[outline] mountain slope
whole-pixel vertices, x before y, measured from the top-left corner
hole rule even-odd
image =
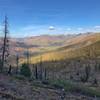
[[[87,34],[81,35],[77,37],[70,39],[69,38],[70,43],[69,44],[67,43],[66,42],[67,46],[63,46],[59,48],[55,49],[57,50],[50,51],[41,55],[33,57],[31,57],[31,63],[35,63],[40,61],[40,58],[42,58],[42,61],[46,61],[59,60],[67,59],[80,58],[89,58],[100,57],[100,34],[98,33],[94,34]],[[22,62],[26,60],[25,59],[23,60],[22,61]]]
[[[11,46],[10,48],[13,53],[11,54],[15,55],[17,51],[19,53],[20,51],[20,55],[24,55],[23,54],[27,49],[28,48],[32,56],[33,55],[38,53],[42,53],[48,51],[53,50],[59,47],[64,46],[66,40],[68,40],[74,37],[74,35],[60,35],[56,36],[46,35],[43,35],[39,36],[35,36],[23,38],[11,38],[10,41],[10,46]],[[1,41],[0,43],[1,45]]]

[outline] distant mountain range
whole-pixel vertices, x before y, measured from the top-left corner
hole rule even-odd
[[[60,35],[56,36],[46,35],[40,35],[42,36],[37,36],[22,38],[11,38],[10,40],[10,44],[11,48],[10,46],[11,51],[13,51],[13,53],[11,54],[15,55],[16,53],[20,53],[22,56],[24,52],[28,49],[30,51],[31,55],[34,55],[38,53],[42,53],[56,49],[56,48],[64,46],[67,41],[72,38],[76,37],[76,35]]]

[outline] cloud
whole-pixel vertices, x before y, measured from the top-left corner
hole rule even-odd
[[[100,29],[100,28],[99,24],[98,26],[94,26],[95,29]]]
[[[53,26],[49,26],[49,30],[55,30],[55,27]]]
[[[54,35],[67,34],[81,33],[92,32],[99,32],[100,30],[100,26],[99,25],[97,26],[85,27],[81,28],[83,27],[73,27],[69,26],[71,27],[65,26],[59,26],[61,25],[57,26],[58,25],[54,26],[44,25],[46,24],[42,25],[29,25],[18,28],[20,29],[16,29],[10,32],[14,33],[10,35],[17,37],[15,36],[19,37],[34,36],[46,34]]]

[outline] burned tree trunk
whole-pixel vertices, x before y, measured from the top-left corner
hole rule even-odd
[[[44,72],[44,79],[47,80],[47,71],[45,67]]]
[[[1,67],[0,65],[1,69],[0,67],[1,73],[3,71],[5,63],[7,64],[7,58],[9,55],[9,46],[8,33],[9,33],[8,30],[8,25],[7,16],[5,16],[4,27],[4,37],[3,41],[2,50],[1,63]]]
[[[43,70],[42,66],[43,68],[42,63],[42,57],[40,57],[40,69],[39,73],[40,71],[39,75],[39,79],[42,80],[43,78]]]
[[[35,68],[35,79],[38,79],[38,70],[36,65]]]
[[[12,66],[10,65],[9,67],[8,74],[12,74],[11,73]]]
[[[27,49],[26,55],[27,63],[28,67],[29,67],[30,61],[30,56],[28,48]]]
[[[17,53],[16,60],[16,66],[17,64],[16,69],[16,74],[18,74],[19,62],[19,57]]]

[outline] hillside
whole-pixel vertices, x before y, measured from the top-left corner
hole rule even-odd
[[[28,48],[32,56],[33,55],[38,54],[39,52],[39,54],[43,52],[50,51],[48,50],[53,50],[59,47],[64,46],[65,42],[66,41],[76,36],[77,35],[57,35],[59,36],[53,35],[55,36],[51,35],[39,35],[41,36],[36,36],[21,38],[11,38],[10,41],[10,46],[11,46],[10,48],[13,53],[11,54],[15,55],[17,53],[15,52],[20,52],[20,53],[22,56],[27,49]]]
[[[59,60],[69,59],[78,58],[93,58],[93,57],[95,58],[100,57],[100,33],[95,33],[97,34],[85,34],[77,36],[66,41],[65,40],[66,46],[64,46],[60,47],[55,50],[52,50],[48,52],[38,56],[32,57],[31,58],[31,63],[39,62],[41,57],[42,59],[42,61],[46,61]],[[23,63],[23,58],[22,61]]]

